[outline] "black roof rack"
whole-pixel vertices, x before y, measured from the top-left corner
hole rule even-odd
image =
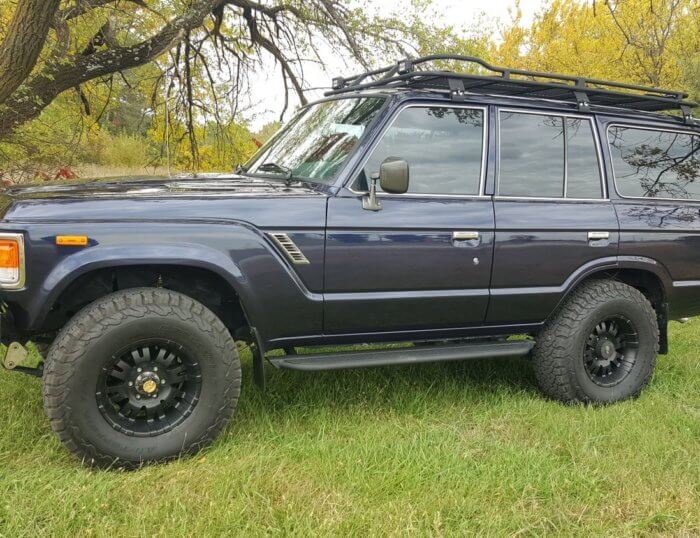
[[[393,65],[352,76],[334,78],[331,91],[326,92],[326,96],[369,89],[427,89],[449,93],[455,100],[463,99],[466,93],[497,94],[511,96],[557,100],[576,103],[580,111],[588,111],[592,105],[615,107],[648,112],[681,111],[686,122],[694,122],[691,111],[698,104],[687,100],[688,94],[681,92],[616,82],[564,75],[505,68],[493,66],[476,57],[440,54],[402,60]],[[460,62],[485,74],[425,69],[424,64],[437,61]]]

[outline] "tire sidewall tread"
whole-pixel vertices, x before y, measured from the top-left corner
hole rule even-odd
[[[540,387],[547,396],[568,403],[605,404],[638,396],[648,383],[653,373],[659,348],[659,332],[656,312],[645,296],[637,289],[616,280],[595,280],[582,284],[562,305],[538,334],[533,354],[534,370]],[[623,314],[634,324],[639,334],[640,346],[635,364],[629,376],[613,387],[601,387],[588,378],[583,361],[583,348],[586,339],[597,323],[606,317],[615,314]]]
[[[87,463],[100,467],[113,466],[133,468],[146,462],[170,459],[199,449],[211,443],[228,422],[236,407],[241,387],[240,361],[231,335],[221,321],[205,306],[182,294],[158,288],[140,288],[116,292],[85,307],[60,332],[48,352],[44,373],[44,405],[51,427],[65,446],[75,455]],[[197,357],[203,376],[200,398],[191,415],[169,432],[153,437],[138,437],[128,436],[111,428],[98,409],[95,397],[95,383],[103,362],[109,361],[100,348],[113,349],[120,339],[139,334],[138,340],[149,338],[143,331],[152,331],[151,337],[168,335],[179,344],[191,346],[199,351]],[[192,341],[179,342],[172,334],[175,329],[180,336]]]

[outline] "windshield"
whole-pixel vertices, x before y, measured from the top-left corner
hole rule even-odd
[[[345,161],[356,146],[364,131],[384,103],[384,98],[378,97],[341,99],[323,102],[304,109],[273,139],[269,145],[264,147],[249,161],[244,170],[250,174],[279,175],[286,178],[311,181],[329,184],[333,182]]]

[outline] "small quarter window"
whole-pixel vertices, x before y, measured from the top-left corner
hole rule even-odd
[[[617,189],[622,196],[653,198],[691,199],[700,200],[700,135],[674,132],[622,127],[612,127],[607,131]]]
[[[598,155],[591,120],[552,115],[531,114],[502,111],[500,115],[500,157],[498,194],[502,196],[525,197],[600,199],[603,195]]]
[[[566,198],[600,198],[602,194],[601,180],[599,163],[592,128],[591,121],[574,118],[566,118],[567,146],[567,156]]]
[[[353,184],[353,189],[366,192],[371,174],[378,172],[382,161],[390,157],[405,159],[408,163],[410,172],[409,193],[443,195],[480,195],[484,146],[484,111],[480,109],[435,107],[408,107],[400,112],[396,119],[383,135],[364,167]]]

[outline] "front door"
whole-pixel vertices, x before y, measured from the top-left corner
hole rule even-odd
[[[441,329],[448,333],[484,322],[488,303],[494,231],[492,200],[483,195],[487,130],[487,111],[480,107],[433,105],[410,105],[403,107],[395,114],[347,189],[329,200],[324,293],[324,327],[326,333],[389,333],[409,330],[415,336]],[[380,163],[388,157],[397,157],[408,161],[410,173],[409,191],[405,194],[394,195],[379,193],[382,209],[376,212],[364,210],[361,201],[367,189],[367,178],[378,171]]]
[[[619,235],[616,213],[608,197],[603,179],[599,146],[592,117],[580,115],[544,113],[518,110],[500,110],[498,119],[499,159],[495,203],[496,233],[490,307],[487,319],[488,324],[525,324],[541,322],[552,312],[568,288],[580,277],[596,268],[615,268]]]

